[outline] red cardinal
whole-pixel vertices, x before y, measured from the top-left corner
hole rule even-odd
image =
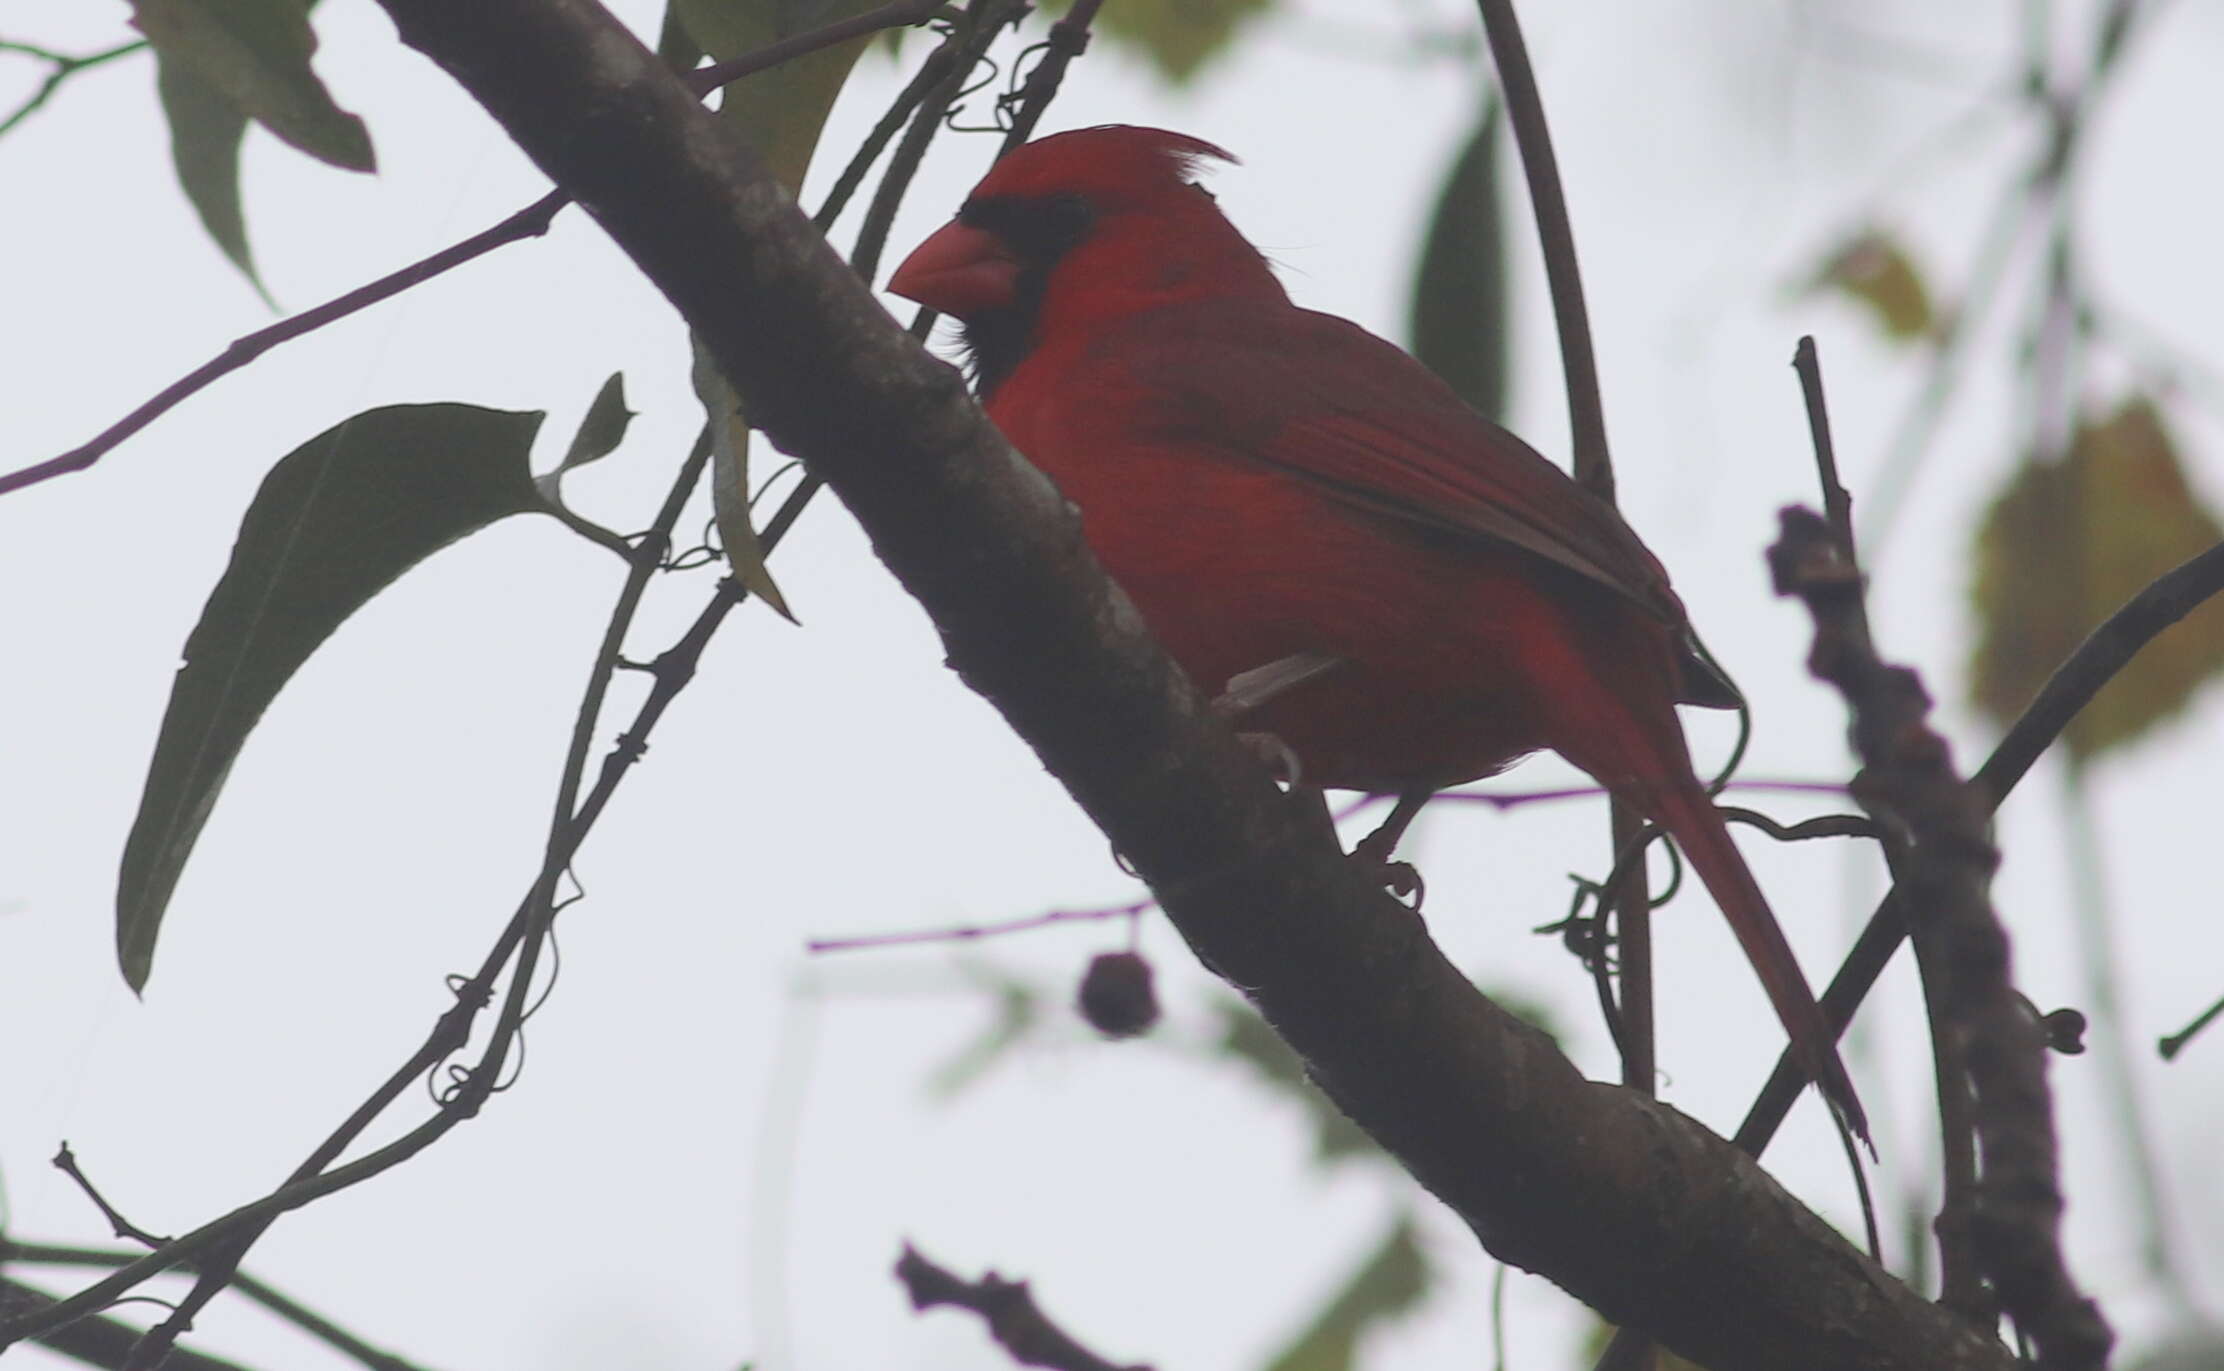
[[[1243,721],[1285,743],[1312,784],[1401,794],[1400,814],[1369,847],[1380,858],[1430,792],[1493,774],[1541,747],[1558,752],[1673,835],[1726,915],[1809,1071],[1858,1131],[1864,1119],[1826,1023],[1773,914],[1690,763],[1675,705],[1734,706],[1735,690],[1704,662],[1664,570],[1618,514],[1513,435],[1485,420],[1414,359],[1349,322],[1294,306],[1262,257],[1192,178],[1200,161],[1232,158],[1211,144],[1163,130],[1110,125],[1042,138],[999,161],[951,222],[924,242],[893,274],[890,290],[960,319],[985,409],[1007,437],[1079,505],[1088,542],[1173,657],[1203,690],[1259,697]]]

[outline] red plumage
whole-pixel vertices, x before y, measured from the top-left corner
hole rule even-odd
[[[1407,354],[1346,321],[1293,306],[1263,258],[1191,178],[1198,161],[1228,156],[1209,144],[1165,131],[1111,125],[1043,138],[998,162],[958,215],[898,268],[889,288],[962,320],[987,411],[1010,440],[1078,504],[1089,543],[1173,657],[1205,692],[1219,694],[1232,677],[1303,653],[1336,657],[1342,664],[1247,713],[1242,726],[1272,733],[1293,751],[1313,784],[1416,794],[1490,775],[1540,747],[1557,751],[1673,834],[1731,923],[1808,1069],[1858,1130],[1863,1117],[1822,1016],[1767,903],[1692,769],[1674,705],[1734,703],[1734,691],[1696,655],[1687,619],[1663,569],[1619,515],[1512,434],[1485,420]]]

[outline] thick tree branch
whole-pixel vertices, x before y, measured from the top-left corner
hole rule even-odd
[[[805,457],[857,516],[883,559],[936,620],[955,670],[1003,712],[1152,886],[1202,959],[1249,992],[1336,1099],[1509,1261],[1546,1274],[1618,1321],[1645,1327],[1710,1368],[2007,1367],[2005,1352],[1893,1281],[1721,1140],[1672,1110],[1582,1078],[1544,1036],[1482,997],[1436,950],[1417,919],[1342,859],[1327,825],[1286,800],[1166,660],[1088,554],[1072,509],[1013,453],[965,395],[959,377],[900,331],[734,135],[710,118],[636,40],[590,0],[382,0],[408,41],[448,69],[601,224],[686,317],[777,445]]]

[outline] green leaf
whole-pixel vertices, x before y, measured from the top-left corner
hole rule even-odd
[[[683,72],[691,71],[701,63],[703,52],[681,20],[676,3],[668,3],[660,28],[655,50],[659,58],[676,71]]]
[[[1476,410],[1495,419],[1503,416],[1508,381],[1506,340],[1509,333],[1505,239],[1499,191],[1500,103],[1489,99],[1442,186],[1421,254],[1412,297],[1409,334],[1415,356],[1449,384]]]
[[[254,266],[244,220],[239,183],[239,151],[248,120],[245,115],[190,65],[157,54],[157,89],[170,132],[173,163],[180,185],[212,239],[266,300],[271,300]]]
[[[117,946],[124,976],[135,991],[143,989],[168,899],[240,749],[268,705],[307,658],[348,616],[410,568],[443,547],[502,518],[541,507],[528,467],[529,448],[543,416],[451,404],[391,406],[363,412],[302,445],[275,465],[246,512],[231,559],[186,645],[156,744],[141,802],[123,854],[118,895]]]
[[[1221,1034],[1217,1050],[1250,1066],[1263,1082],[1301,1104],[1312,1119],[1316,1130],[1315,1160],[1325,1164],[1348,1157],[1379,1155],[1378,1145],[1340,1110],[1308,1077],[1301,1059],[1250,1006],[1231,999],[1220,1004]]]
[[[739,398],[697,339],[693,372],[694,387],[705,408],[713,439],[711,470],[714,516],[731,575],[790,622],[797,622],[769,571],[766,554],[753,522],[748,476],[748,457],[751,434],[741,410]]]
[[[870,38],[859,38],[762,71],[723,88],[719,114],[750,141],[791,194],[800,188],[832,104]],[[785,38],[806,33],[875,8],[878,0],[672,0],[672,11],[697,46],[714,61],[730,60]]]
[[[1905,247],[1882,229],[1864,229],[1829,255],[1810,283],[1810,288],[1839,290],[1868,308],[1886,337],[1896,342],[1910,342],[1928,335],[1936,319],[1922,276]]]
[[[1164,80],[1179,86],[1193,78],[1211,61],[1227,52],[1240,28],[1260,18],[1273,8],[1275,0],[1125,0],[1105,7],[1096,19],[1095,30],[1144,58]],[[1070,7],[1070,0],[1059,0],[1047,7],[1059,13]]]
[[[978,1082],[1000,1060],[1025,1040],[1041,1021],[1042,997],[1030,986],[1001,972],[974,967],[971,974],[995,997],[996,1015],[979,1034],[933,1072],[928,1087],[931,1097],[946,1102]]]
[[[574,512],[561,496],[563,475],[575,468],[600,460],[620,445],[634,415],[626,406],[622,373],[613,373],[592,401],[561,462],[554,470],[533,479],[546,510],[575,532],[631,561],[635,550],[624,538]]]
[[[576,468],[602,459],[620,445],[635,413],[627,407],[622,373],[613,373],[598,392],[558,467],[549,476],[555,477]]]
[[[1427,1258],[1414,1237],[1410,1216],[1402,1216],[1308,1328],[1269,1364],[1269,1371],[1349,1371],[1356,1363],[1358,1340],[1374,1326],[1408,1312],[1426,1293],[1432,1278]]]
[[[2224,539],[2224,528],[2188,486],[2174,440],[2152,400],[2135,395],[2106,417],[2082,424],[2061,461],[2027,463],[1998,495],[1976,537],[1973,600],[1980,628],[1971,668],[1971,700],[1998,724],[2016,718],[2048,677],[2095,626],[2158,576]],[[2063,737],[2073,759],[2081,763],[2131,741],[2185,709],[2202,686],[2224,670],[2224,601],[2212,600],[2157,637],[2073,719]]]
[[[191,70],[243,115],[259,121],[283,141],[312,156],[345,170],[375,171],[375,158],[367,130],[359,118],[340,109],[309,65],[317,43],[309,24],[307,0],[133,0],[136,24],[152,43],[166,68],[174,64]]]

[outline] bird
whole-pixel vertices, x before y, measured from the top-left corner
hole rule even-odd
[[[994,164],[949,222],[919,244],[890,276],[889,291],[957,319],[974,390],[995,426],[1078,507],[1083,538],[1175,663],[1293,761],[1307,784],[1398,795],[1391,821],[1358,846],[1386,863],[1405,825],[1435,791],[1495,774],[1532,752],[1555,751],[1672,836],[1728,920],[1807,1073],[1854,1132],[1866,1138],[1866,1120],[1828,1024],[1766,899],[1693,767],[1676,706],[1737,707],[1740,696],[1704,653],[1663,567],[1612,505],[1474,408],[1412,356],[1349,321],[1294,304],[1266,258],[1231,222],[1199,178],[1207,164],[1236,160],[1217,145],[1170,130],[1112,124],[1049,135],[1015,148]]]

